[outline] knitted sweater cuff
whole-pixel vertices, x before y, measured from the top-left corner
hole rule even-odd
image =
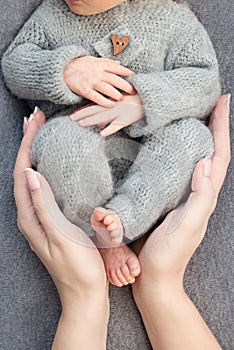
[[[63,46],[63,49],[57,57],[56,61],[54,63],[54,75],[52,79],[51,97],[55,103],[64,104],[74,104],[82,102],[83,97],[72,92],[64,80],[63,75],[63,71],[66,65],[73,59],[80,57],[87,56],[88,52],[85,49],[74,46],[68,46],[65,50]]]
[[[46,100],[57,104],[68,105],[80,103],[83,98],[82,96],[77,95],[71,91],[65,82],[63,76],[63,71],[68,62],[75,58],[88,55],[88,52],[84,49],[75,45],[71,45],[52,50],[48,49],[42,49],[37,45],[29,43],[24,43],[19,45],[13,50],[9,49],[3,57],[2,62],[2,69],[8,87],[14,95],[22,99],[43,101]]]

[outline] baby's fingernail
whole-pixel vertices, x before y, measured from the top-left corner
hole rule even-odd
[[[77,120],[76,119],[76,113],[73,113],[69,115],[69,118],[73,121]]]
[[[112,102],[107,103],[107,107],[115,107],[116,105],[116,103],[111,101]]]
[[[211,173],[211,158],[209,157],[207,157],[203,159],[203,175],[207,177],[210,177]]]
[[[231,94],[230,93],[226,95],[226,99],[224,103],[229,109],[230,106]]]
[[[30,168],[29,168],[24,169],[24,170],[26,177],[29,188],[32,191],[36,190],[40,188],[40,182],[38,178],[37,174],[34,170]]]
[[[85,121],[84,120],[80,120],[76,123],[78,123],[78,125],[83,126],[85,126]]]
[[[28,118],[26,117],[24,117],[23,126],[23,131],[24,135],[26,131],[26,127],[28,122]]]

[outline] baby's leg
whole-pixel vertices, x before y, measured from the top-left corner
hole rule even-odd
[[[199,159],[212,155],[213,151],[213,138],[208,128],[201,122],[192,118],[179,120],[163,128],[156,130],[155,133],[144,137],[142,146],[133,165],[129,169],[123,182],[117,187],[115,196],[105,205],[105,208],[113,210],[118,218],[111,223],[106,219],[110,215],[107,210],[105,217],[103,215],[103,222],[110,231],[121,221],[125,239],[130,241],[134,240],[149,230],[161,216],[171,210],[187,197],[190,192],[191,178],[194,166]],[[112,214],[112,218],[116,217]]]
[[[56,201],[66,217],[72,222],[77,225],[90,235],[94,233],[89,222],[91,214],[96,206],[103,206],[113,195],[114,188],[111,171],[105,152],[104,142],[98,133],[96,128],[82,128],[76,123],[66,117],[57,117],[50,120],[41,128],[34,142],[32,150],[32,162],[45,177],[51,185]]]
[[[99,248],[99,251],[103,259],[109,281],[115,285],[120,287],[126,285],[135,281],[135,277],[139,275],[140,271],[140,265],[137,257],[133,251],[126,245],[119,246],[119,237],[116,242],[118,246],[110,248],[110,244],[109,233],[103,223],[106,213],[106,209],[102,207],[97,207],[93,212],[91,219],[91,224],[97,235],[97,241],[96,243]],[[139,151],[139,143],[136,142],[129,139],[125,133],[119,132],[105,139],[105,146],[106,152],[112,171],[113,178],[115,183],[122,181],[127,170],[131,166]],[[122,225],[119,220],[120,228],[122,230]],[[117,221],[118,221],[118,216],[114,214]],[[106,217],[105,222],[110,219]],[[110,218],[112,217],[110,212]]]

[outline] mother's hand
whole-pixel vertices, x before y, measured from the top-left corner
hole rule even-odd
[[[200,160],[196,166],[193,176],[192,185],[192,192],[187,202],[170,213],[169,213],[164,221],[150,236],[146,242],[139,255],[139,259],[142,267],[142,276],[137,280],[148,279],[147,274],[149,273],[151,280],[161,281],[166,279],[171,281],[176,280],[182,282],[185,269],[190,259],[204,237],[209,219],[216,206],[217,198],[224,180],[230,160],[229,112],[230,113],[228,98],[227,96],[221,96],[211,116],[209,127],[214,136],[215,151],[212,159]]]
[[[18,225],[20,230],[28,241],[31,248],[37,255],[46,267],[54,281],[60,295],[62,304],[81,294],[83,290],[94,289],[97,294],[99,286],[102,293],[106,288],[106,278],[103,263],[99,253],[85,233],[66,219],[60,211],[55,201],[51,190],[45,179],[38,173],[32,170],[30,158],[32,143],[41,125],[45,123],[44,114],[38,110],[31,119],[26,128],[26,132],[21,144],[15,166],[14,173],[14,192],[18,213]]]

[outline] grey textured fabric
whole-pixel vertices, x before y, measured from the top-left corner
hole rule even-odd
[[[0,99],[1,103],[0,152],[0,235],[1,239],[0,250],[1,287],[0,328],[1,350],[49,350],[51,345],[60,311],[60,305],[56,291],[48,274],[37,258],[31,251],[17,228],[16,221],[16,212],[12,189],[12,173],[16,155],[22,134],[22,121],[24,115],[28,115],[29,111],[24,103],[13,98],[6,89],[1,78]],[[233,335],[233,303],[231,299],[233,288],[233,235],[234,219],[233,215],[234,207],[234,161],[232,160],[223,189],[220,195],[218,205],[211,219],[206,237],[192,259],[187,270],[185,282],[186,289],[215,335],[220,342],[224,350],[232,350],[234,342]],[[222,81],[222,93],[231,92],[234,86],[233,45],[233,21],[234,5],[233,0],[210,0],[204,1],[190,0],[191,5],[209,32],[217,53]],[[111,316],[109,325],[108,350],[151,350],[141,320],[131,296],[131,291],[130,287],[121,288],[111,287],[110,293],[111,299]],[[1,53],[3,53],[32,11],[39,3],[35,0],[20,0],[16,2],[6,2],[1,0]],[[231,121],[231,128],[232,150],[234,149],[234,121],[232,116]]]
[[[85,230],[88,225],[94,207],[104,206],[115,211],[122,221],[126,239],[132,240],[147,232],[160,217],[173,208],[188,195],[192,171],[196,162],[200,159],[213,154],[212,138],[208,129],[202,123],[192,118],[203,119],[213,108],[220,94],[220,88],[217,61],[214,50],[206,32],[193,13],[185,4],[178,4],[170,0],[159,2],[155,0],[136,0],[131,2],[125,1],[112,9],[96,15],[88,16],[80,16],[72,13],[64,0],[44,0],[41,6],[36,10],[20,32],[3,57],[2,66],[7,85],[14,94],[22,98],[32,100],[43,100],[57,104],[58,113],[63,116],[68,104],[82,103],[83,98],[74,94],[65,84],[62,73],[66,63],[75,57],[86,55],[115,59],[110,35],[129,35],[130,43],[118,57],[124,66],[134,71],[135,75],[128,79],[138,91],[144,107],[145,117],[140,129],[137,122],[123,130],[129,134],[144,135],[139,152],[133,164],[124,175],[124,169],[119,170],[124,176],[116,186],[112,185],[111,178],[113,171],[108,163],[105,144],[113,142],[113,146],[117,151],[114,157],[119,159],[119,150],[123,149],[121,157],[128,158],[128,141],[120,136],[103,139],[95,128],[82,129],[67,118],[56,118],[57,114],[39,131],[33,146],[33,163],[50,183],[56,199],[68,219]],[[45,113],[49,109],[44,101]],[[118,167],[127,166],[121,162]],[[85,172],[85,164],[89,164]]]

